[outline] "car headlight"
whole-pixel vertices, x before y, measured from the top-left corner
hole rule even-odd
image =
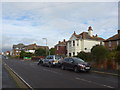
[[[82,64],[78,64],[79,66],[84,67],[86,66]]]

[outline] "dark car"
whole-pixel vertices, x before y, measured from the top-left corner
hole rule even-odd
[[[46,57],[43,61],[42,65],[51,67],[54,66],[59,66],[59,61],[60,59],[61,61],[62,57],[58,55],[50,55]]]
[[[39,59],[38,63],[36,64],[38,65],[43,64],[43,60],[45,59]]]
[[[67,69],[72,69],[76,72],[82,71],[89,72],[91,68],[90,64],[79,58],[73,57],[68,57],[70,58],[66,58],[62,61],[61,65],[61,69],[64,69],[62,70]]]

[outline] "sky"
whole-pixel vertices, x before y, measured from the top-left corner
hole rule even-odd
[[[0,33],[1,31],[2,37],[2,50],[4,51],[11,50],[14,43],[15,44],[22,43],[26,45],[35,43],[38,45],[44,46],[46,42],[43,38],[47,38],[47,42],[49,47],[53,47],[59,42],[57,41],[61,41],[64,39],[69,40],[74,31],[78,34],[82,33],[83,31],[86,32],[88,31],[88,27],[92,25],[93,30],[93,34],[103,38],[106,39],[116,34],[117,34],[118,26],[118,2],[3,2],[1,3],[2,8],[0,11],[2,10],[2,14],[0,14],[2,18],[2,27]]]

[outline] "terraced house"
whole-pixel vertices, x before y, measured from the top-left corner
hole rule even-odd
[[[92,35],[93,31],[91,26],[89,27],[88,28],[88,32],[83,32],[79,34],[76,34],[74,30],[74,32],[70,38],[67,43],[67,56],[74,56],[78,54],[78,53],[82,51],[86,52],[90,52],[92,47],[96,45],[103,45],[104,44],[103,40],[104,42],[104,39],[100,37],[98,37],[97,33],[94,37],[93,33]]]

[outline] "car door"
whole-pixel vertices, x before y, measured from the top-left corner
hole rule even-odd
[[[65,58],[62,63],[65,67],[68,67],[69,62],[69,58]]]
[[[70,59],[69,57],[68,68],[73,69],[74,65],[74,61],[71,57]]]

